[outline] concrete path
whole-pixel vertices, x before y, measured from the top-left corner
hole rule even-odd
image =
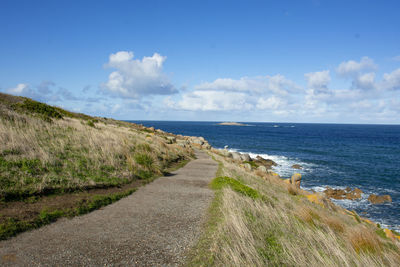
[[[141,188],[130,196],[106,207],[88,214],[70,219],[62,219],[54,223],[32,231],[23,233],[12,239],[0,242],[0,265],[35,266],[97,266],[101,265],[112,266],[179,266],[184,260],[184,254],[198,239],[207,209],[213,197],[213,192],[208,188],[208,184],[215,175],[218,164],[203,152],[196,152],[197,159],[190,162],[184,167],[172,173],[174,175],[159,178],[153,182]]]

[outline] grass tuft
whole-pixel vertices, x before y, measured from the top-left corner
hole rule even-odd
[[[214,178],[212,182],[211,183],[211,187],[215,190],[219,190],[223,188],[228,186],[232,188],[235,191],[243,195],[245,195],[253,199],[261,198],[259,192],[250,187],[246,186],[237,180],[229,177],[224,176],[226,177],[220,177]]]

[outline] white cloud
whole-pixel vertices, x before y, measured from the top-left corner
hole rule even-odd
[[[183,95],[182,100],[176,103],[169,99],[167,99],[163,102],[170,107],[177,109],[193,111],[219,111],[242,110],[247,110],[252,108],[253,106],[249,101],[247,94],[242,92],[213,91],[202,90],[198,90],[191,93],[185,94]]]
[[[371,72],[369,73],[361,74],[355,78],[353,82],[353,86],[356,88],[365,89],[371,89],[375,88],[375,73]]]
[[[257,109],[261,109],[262,110],[266,109],[271,110],[276,110],[281,108],[285,108],[287,101],[281,98],[275,96],[271,96],[267,98],[260,98],[257,103],[256,106]]]
[[[119,97],[135,99],[145,95],[166,95],[176,93],[177,91],[162,70],[163,64],[166,59],[167,58],[155,52],[152,57],[145,57],[141,60],[135,59],[133,52],[125,51],[120,51],[109,56],[109,61],[105,66],[105,67],[117,69],[111,73],[107,82],[102,85],[103,89],[107,92]]]
[[[253,94],[257,94],[269,92],[285,95],[291,92],[297,92],[301,90],[301,88],[291,81],[285,78],[283,75],[278,74],[273,76],[247,77],[243,77],[237,80],[228,78],[223,78],[217,79],[212,82],[205,82],[198,85],[193,88],[196,90],[221,91],[244,92]]]
[[[330,72],[329,70],[324,70],[326,71],[323,71],[307,73],[304,75],[307,80],[308,84],[308,87],[315,90],[322,90],[322,91],[327,89],[330,82],[331,81]]]
[[[390,73],[385,73],[383,77],[383,80],[381,84],[382,89],[395,90],[400,90],[400,68],[399,68]]]
[[[10,94],[22,96],[26,96],[30,94],[31,94],[32,90],[28,84],[20,83],[14,88],[10,88],[6,90],[5,91],[5,92]]]
[[[366,71],[373,70],[377,69],[377,65],[375,64],[373,60],[368,57],[364,57],[359,61],[361,62],[357,62],[352,60],[340,63],[340,64],[337,69],[337,73],[342,76],[345,77],[351,77],[355,75],[357,75],[361,72]]]

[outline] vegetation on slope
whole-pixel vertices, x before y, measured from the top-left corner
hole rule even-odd
[[[397,266],[400,261],[400,249],[399,242],[391,240],[376,226],[367,222],[353,213],[348,214],[342,209],[333,205],[316,204],[309,201],[303,191],[286,184],[278,176],[256,171],[246,171],[231,159],[213,153],[213,157],[220,162],[220,168],[211,186],[216,192],[215,198],[209,210],[209,218],[205,232],[195,248],[190,254],[188,266]]]
[[[44,210],[53,219],[60,216],[72,216],[115,201],[119,196],[128,194],[138,186],[166,172],[171,166],[186,162],[193,154],[191,148],[177,145],[168,139],[169,134],[155,131],[135,124],[103,118],[96,118],[81,114],[70,112],[57,107],[53,107],[27,98],[17,97],[0,93],[0,238],[8,237],[11,233],[38,226],[51,220],[41,215]],[[58,200],[60,205],[52,205],[48,208],[36,202],[45,202],[43,196],[66,194],[68,196]],[[31,209],[23,213],[14,210]],[[117,192],[112,188],[124,188]],[[74,198],[74,203],[68,203]]]

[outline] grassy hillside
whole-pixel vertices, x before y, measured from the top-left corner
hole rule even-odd
[[[77,193],[101,193],[103,197],[117,192],[112,188],[124,188],[126,192],[164,173],[170,168],[188,160],[194,154],[190,146],[175,143],[177,138],[170,134],[130,123],[104,118],[99,118],[71,112],[26,98],[13,96],[0,93],[0,237],[9,235],[6,230],[17,222],[35,221],[44,209],[48,213],[63,210],[63,214],[73,215],[80,212],[70,212],[80,206],[89,206],[94,197],[77,198],[74,204],[67,205],[69,210],[65,210],[66,206],[38,205],[38,201],[47,203],[43,197],[71,193],[75,198]],[[29,207],[33,209],[33,216],[26,217],[32,210],[18,213],[14,211]],[[70,202],[71,195],[62,199],[58,202]],[[109,192],[103,190],[109,188]]]
[[[248,171],[243,167],[243,163],[220,155],[216,149],[211,155],[220,163],[220,168],[211,186],[215,190],[216,195],[209,212],[209,218],[205,232],[197,246],[192,252],[188,266],[398,266],[400,262],[400,244],[398,239],[388,230],[381,229],[373,223],[360,217],[354,212],[348,211],[334,205],[330,201],[317,194],[311,194],[286,183],[278,176],[271,173],[255,170]]]

